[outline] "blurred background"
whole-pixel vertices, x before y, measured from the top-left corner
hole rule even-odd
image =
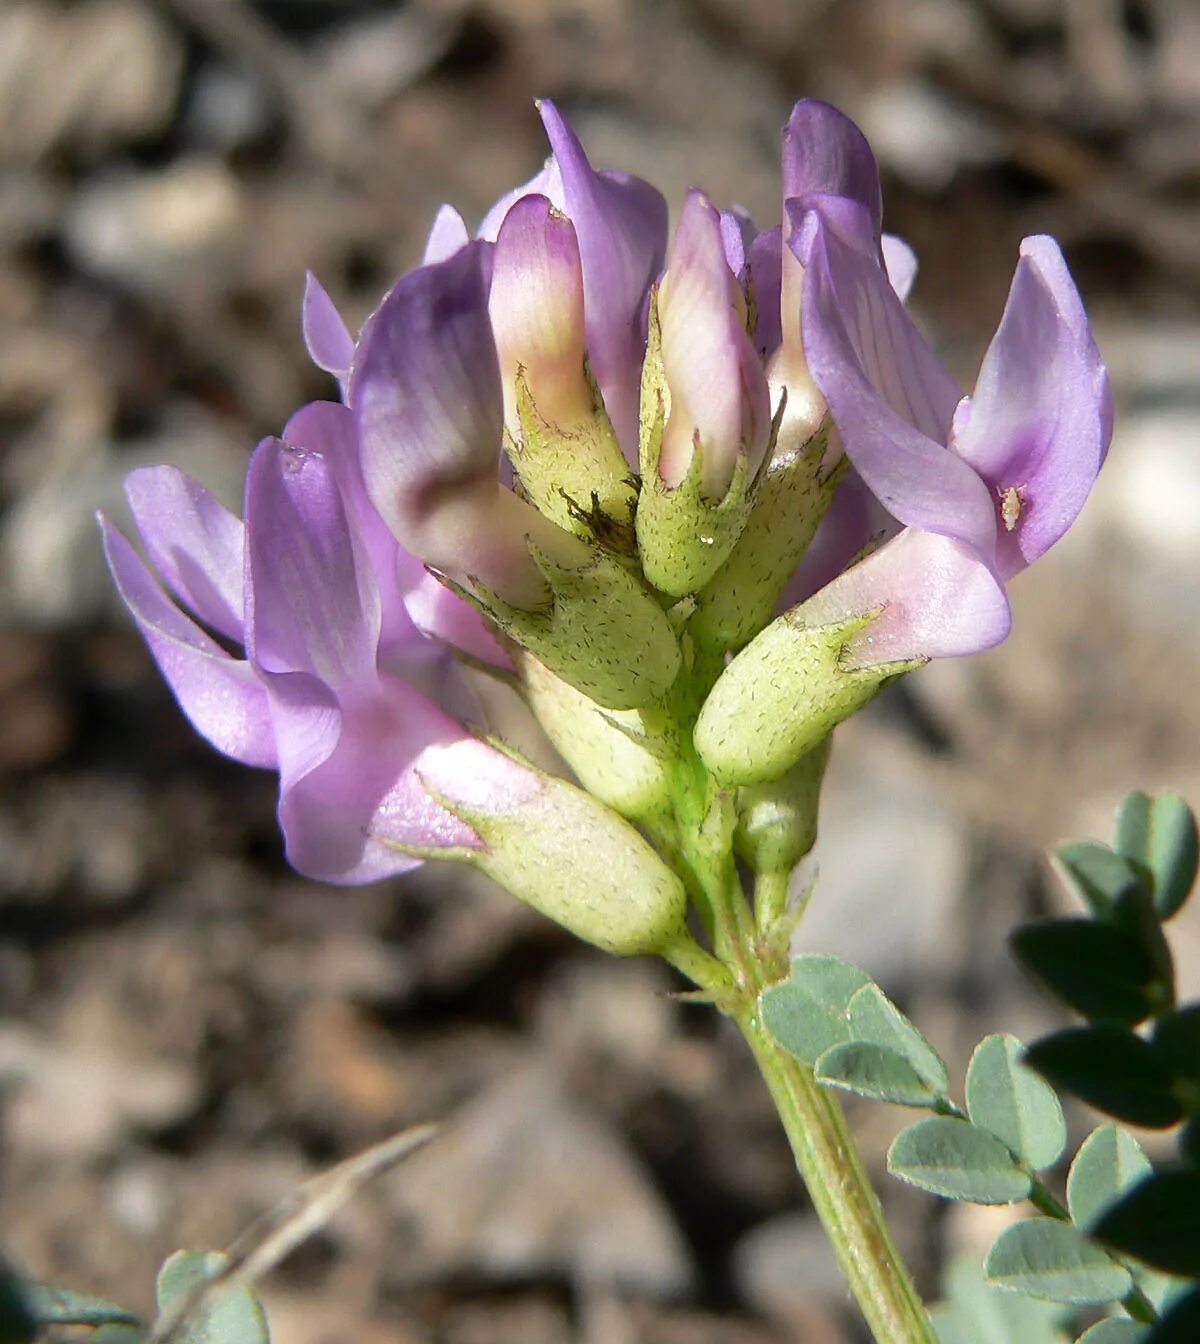
[[[227,764],[191,735],[109,590],[91,513],[121,510],[121,476],[137,464],[175,461],[236,506],[248,451],[303,401],[332,391],[305,358],[297,321],[304,269],[314,270],[356,324],[419,251],[437,203],[452,200],[473,224],[493,198],[537,169],[545,152],[532,98],[558,99],[597,163],[647,175],[676,206],[693,183],[770,225],[778,215],[778,133],[797,96],[832,99],[864,126],[885,170],[886,227],[909,238],[923,261],[913,303],[943,356],[968,385],[1000,312],[1022,234],[1053,231],[1065,245],[1115,377],[1119,426],[1109,463],[1081,524],[1015,590],[1016,632],[992,655],[926,668],[839,732],[822,821],[821,878],[803,940],[858,960],[905,1006],[958,1069],[986,1030],[1032,1034],[1062,1020],[1013,967],[1002,940],[1017,918],[1063,908],[1043,848],[1075,834],[1107,837],[1112,808],[1126,788],[1171,786],[1200,799],[1200,8],[1190,0],[563,0],[304,0],[5,0],[0,15],[0,1220],[8,1250],[28,1272],[148,1308],[155,1264],[176,1246],[218,1246],[319,1167],[416,1119],[455,1117],[441,1142],[365,1195],[275,1274],[264,1289],[277,1344],[805,1341],[851,1340],[840,1283],[751,1067],[708,1010],[678,1004],[658,967],[595,956],[470,875],[428,870],[393,886],[337,891],[298,879],[281,865],[271,777]],[[953,1250],[985,1242],[996,1220],[885,1184],[898,1227],[927,1293]],[[1185,993],[1200,994],[1200,909],[1173,926]],[[902,1115],[864,1107],[854,1114],[876,1168]]]

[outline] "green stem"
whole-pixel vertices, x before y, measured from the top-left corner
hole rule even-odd
[[[761,935],[770,936],[787,911],[790,874],[786,871],[762,871],[756,875],[754,892],[755,917],[758,931]]]
[[[809,1068],[780,1049],[752,1008],[734,1015],[775,1103],[802,1178],[859,1307],[878,1344],[938,1344],[923,1305],[895,1243],[837,1099],[815,1082]]]

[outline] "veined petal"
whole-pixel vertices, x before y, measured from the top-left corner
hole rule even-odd
[[[139,533],[151,561],[173,591],[202,621],[234,641],[243,642],[244,524],[202,486],[176,467],[166,465],[137,469],[125,478],[125,492]]]
[[[1007,577],[1034,560],[1056,542],[1079,514],[1106,454],[1111,430],[1112,408],[1107,371],[1092,338],[1081,301],[1056,243],[1046,236],[1025,239],[1002,320],[983,361],[974,397],[957,417],[951,445],[991,486],[1004,523],[997,534],[1001,570]]]
[[[758,235],[751,243],[748,254],[748,288],[754,311],[754,344],[764,364],[779,347],[782,340],[781,296],[783,253],[782,228],[778,226]],[[795,321],[798,329],[798,314],[792,314],[790,319]]]
[[[454,207],[444,202],[437,211],[427,240],[421,265],[433,264],[448,259],[469,241],[468,231],[462,217]]]
[[[825,397],[847,453],[860,475],[891,514],[909,526],[956,537],[989,556],[995,540],[995,512],[989,490],[974,470],[944,446],[961,392],[917,332],[880,266],[839,235],[837,216],[846,212],[840,207],[826,213],[829,202],[822,200],[804,217],[799,244],[805,251],[803,322],[804,349],[812,375]]]
[[[702,452],[701,489],[706,499],[721,500],[728,489],[739,454],[746,453],[751,477],[762,461],[771,425],[766,381],[761,363],[745,330],[740,290],[727,264],[720,215],[701,191],[688,194],[672,246],[669,267],[658,294],[664,372],[671,396],[671,409],[664,431],[658,470],[667,486],[677,486],[687,474],[696,447]]]
[[[542,195],[548,198],[557,209],[565,211],[566,207],[561,171],[555,157],[549,156],[540,171],[527,182],[505,194],[486,213],[477,234],[478,239],[495,242],[502,224],[509,211],[517,201],[529,195]]]
[[[562,178],[565,213],[572,219],[578,238],[584,280],[587,345],[591,367],[621,447],[631,462],[637,461],[639,387],[644,346],[644,323],[647,294],[662,268],[666,245],[667,209],[663,197],[646,182],[623,174],[594,172],[574,132],[552,102],[543,101],[537,105]]]
[[[299,743],[281,777],[279,816],[291,865],[307,876],[334,883],[364,883],[414,868],[419,861],[382,842],[388,841],[425,847],[474,847],[479,842],[471,829],[440,807],[423,786],[416,771],[426,749],[463,740],[468,734],[417,691],[392,677],[381,680],[370,695],[338,704],[332,713],[313,696],[309,678],[281,677],[272,693],[281,738],[292,734]]]
[[[864,135],[850,119],[831,105],[816,99],[805,99],[796,103],[783,134],[783,201],[817,194],[849,198],[864,208],[865,215],[858,226],[861,245],[870,253],[877,252],[881,230],[882,196],[877,162]]]
[[[881,243],[881,247],[885,270],[894,291],[902,303],[906,303],[916,279],[919,267],[917,256],[907,242],[895,235],[883,233]]]
[[[247,558],[247,649],[252,662],[267,672],[312,674],[334,691],[373,677],[380,624],[379,596],[371,575],[356,555],[345,507],[331,466],[321,454],[267,438],[257,447],[248,468],[246,498]]]
[[[302,330],[308,353],[316,366],[343,381],[347,376],[354,358],[354,340],[328,294],[312,273],[308,271],[302,303]]]
[[[880,607],[883,611],[853,638],[847,650],[853,666],[866,667],[893,661],[963,655],[987,649],[1002,641],[1010,630],[1011,616],[1002,581],[975,551],[952,538],[908,528],[819,591],[799,609],[806,625],[835,624]]]
[[[592,395],[584,373],[585,322],[584,289],[575,225],[543,195],[529,195],[516,202],[505,217],[496,241],[489,309],[503,380],[506,422],[517,434],[516,383],[518,371],[523,371],[535,406],[544,420],[566,428],[592,415]]]
[[[731,210],[720,211],[720,232],[727,265],[740,285],[744,284],[750,249],[758,233],[750,216],[742,208],[736,207]]]
[[[498,361],[487,310],[492,246],[473,242],[446,261],[418,269],[403,277],[364,326],[351,383],[351,401],[356,417],[363,476],[370,499],[392,531],[413,554],[428,560],[422,544],[422,523],[434,498],[461,482],[495,479],[501,446],[503,408]]]
[[[404,594],[408,612],[415,625],[427,635],[481,661],[506,670],[511,669],[511,660],[492,634],[478,611],[451,591],[432,574],[424,570]]]
[[[247,661],[235,660],[170,601],[127,540],[101,515],[99,519],[107,562],[121,596],[133,616],[161,672],[189,721],[216,749],[247,765],[270,767],[276,765],[277,755],[267,697]]]
[[[348,407],[333,402],[312,402],[298,410],[286,424],[282,437],[287,444],[320,453],[331,467],[343,497],[351,538],[361,551],[358,563],[368,566],[378,592],[381,611],[380,657],[416,652],[425,640],[407,612],[405,593],[426,576],[423,564],[400,546],[368,498],[360,464],[354,416]]]

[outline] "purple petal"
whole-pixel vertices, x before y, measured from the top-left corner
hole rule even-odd
[[[727,265],[739,283],[743,283],[750,249],[758,233],[751,218],[742,208],[720,211],[720,232]]]
[[[867,213],[861,228],[862,239],[867,251],[877,251],[882,219],[882,196],[877,164],[865,136],[851,120],[831,105],[815,99],[806,99],[796,103],[783,134],[783,201],[815,194],[846,197],[862,206]]]
[[[764,364],[782,343],[781,301],[783,251],[782,228],[778,226],[758,235],[750,246],[748,258],[749,292],[754,304],[755,324],[753,336],[755,346]]]
[[[752,475],[761,462],[770,428],[770,414],[765,373],[745,329],[739,289],[727,263],[720,216],[703,192],[689,192],[671,248],[669,267],[658,296],[664,374],[671,394],[671,409],[664,432],[658,471],[668,486],[677,486],[687,474],[697,443],[703,454],[701,488],[707,498],[720,501],[726,494],[739,454],[746,452]]]
[[[310,357],[316,366],[342,380],[346,379],[354,358],[354,341],[328,294],[312,273],[308,271],[302,303],[302,331]]]
[[[506,418],[511,430],[516,431],[516,382],[518,371],[523,371],[534,403],[544,419],[565,429],[593,416],[593,398],[584,373],[585,324],[583,278],[574,224],[543,195],[528,195],[515,203],[505,218],[496,241],[489,307],[504,387]]]
[[[401,548],[367,496],[359,458],[353,413],[346,406],[330,402],[313,402],[298,410],[286,425],[282,437],[287,444],[321,453],[333,470],[345,504],[352,539],[363,548],[358,562],[366,565],[373,576],[381,607],[380,657],[420,652],[424,639],[407,612],[406,591],[426,577],[423,564]]]
[[[975,551],[950,538],[909,528],[819,591],[799,609],[807,625],[833,624],[882,606],[884,610],[851,641],[848,651],[856,666],[869,666],[896,660],[956,656],[977,652],[1001,642],[1010,630],[1011,616],[1002,582]]]
[[[779,608],[785,610],[806,600],[841,574],[870,542],[878,544],[895,533],[900,526],[882,507],[852,468],[837,488],[808,549],[785,589]]]
[[[919,269],[917,257],[912,248],[902,239],[895,235],[885,233],[882,237],[881,248],[885,269],[890,283],[901,302],[907,302]]]
[[[244,525],[203,487],[174,466],[158,466],[135,470],[125,478],[125,490],[135,522],[150,559],[175,594],[205,623],[234,641],[243,642]]]
[[[442,204],[436,214],[426,244],[421,265],[433,264],[447,259],[470,241],[467,228],[459,212],[449,204]]]
[[[410,686],[388,678],[369,697],[342,704],[331,716],[307,694],[311,688],[294,684],[309,679],[283,678],[272,699],[282,739],[294,735],[300,741],[281,777],[279,816],[290,864],[306,876],[337,883],[364,883],[412,869],[419,861],[381,843],[386,840],[425,847],[477,846],[475,833],[433,800],[416,774],[426,751],[458,743],[466,732]]]
[[[477,234],[478,239],[495,242],[498,236],[500,227],[512,206],[519,200],[529,195],[544,195],[560,210],[565,212],[566,208],[562,177],[557,161],[552,155],[546,161],[542,169],[527,182],[502,196],[486,213]]]
[[[266,693],[247,662],[234,659],[171,603],[129,543],[104,516],[99,517],[107,561],[120,595],[132,614],[160,670],[189,721],[216,749],[247,765],[268,767],[276,765],[276,748]]]
[[[310,673],[334,690],[373,678],[380,625],[379,597],[370,574],[357,557],[344,505],[330,463],[320,454],[267,438],[259,445],[249,464],[246,495],[247,561],[247,647],[252,662],[266,671]]]
[[[826,214],[824,200],[803,221],[806,245],[802,318],[804,348],[812,376],[829,404],[830,412],[854,467],[888,511],[906,525],[959,538],[990,555],[995,539],[995,512],[989,490],[973,469],[944,447],[960,392],[924,342],[878,265],[841,237]]]
[[[1006,520],[997,533],[1001,570],[1007,577],[1033,561],[1058,540],[1078,515],[1106,454],[1111,430],[1111,398],[1107,372],[1092,338],[1081,301],[1056,243],[1045,236],[1025,239],[1003,317],[983,361],[974,398],[957,420],[952,446],[987,481]]]
[[[573,131],[552,102],[542,100],[538,108],[562,177],[565,211],[576,227],[583,271],[588,352],[592,369],[621,447],[631,463],[637,460],[639,388],[644,348],[644,315],[649,288],[661,271],[666,247],[667,209],[663,197],[646,182],[619,173],[595,173]]]
[[[388,526],[407,548],[426,561],[431,558],[420,540],[432,499],[463,480],[495,479],[502,440],[503,406],[498,360],[488,315],[491,244],[472,243],[445,262],[415,270],[401,279],[367,322],[360,339],[351,388],[363,474],[369,496]]]
[[[423,571],[418,580],[406,591],[405,600],[408,612],[417,627],[432,638],[443,642],[474,658],[506,670],[512,668],[511,660],[492,634],[480,613],[468,603],[458,597],[433,575]]]

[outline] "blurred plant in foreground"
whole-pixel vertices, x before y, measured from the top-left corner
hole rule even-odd
[[[302,310],[310,355],[340,382],[342,401],[306,405],[250,460],[243,521],[171,467],[133,473],[128,497],[151,567],[102,519],[110,569],[163,673],[195,727],[231,757],[280,772],[279,816],[289,859],[302,873],[337,882],[373,881],[432,857],[471,863],[581,937],[617,954],[659,953],[742,1028],[771,1090],[811,1194],[876,1339],[901,1343],[934,1338],[833,1099],[764,1024],[759,996],[784,979],[799,908],[788,903],[789,876],[812,843],[831,730],[893,679],[931,659],[990,648],[1009,631],[1008,580],[1052,546],[1078,514],[1107,450],[1112,418],[1107,374],[1058,246],[1045,236],[1024,240],[1004,315],[967,397],[926,345],[903,305],[917,268],[907,245],[883,232],[878,169],[861,132],[829,105],[799,102],[784,132],[781,222],[766,229],[692,191],[670,235],[664,199],[645,181],[594,168],[555,106],[539,106],[553,153],[540,173],[489,210],[474,240],[452,207],[438,212],[421,265],[398,281],[353,339],[322,287],[310,276]],[[552,777],[469,725],[475,712],[465,667],[515,685],[579,783]]]

